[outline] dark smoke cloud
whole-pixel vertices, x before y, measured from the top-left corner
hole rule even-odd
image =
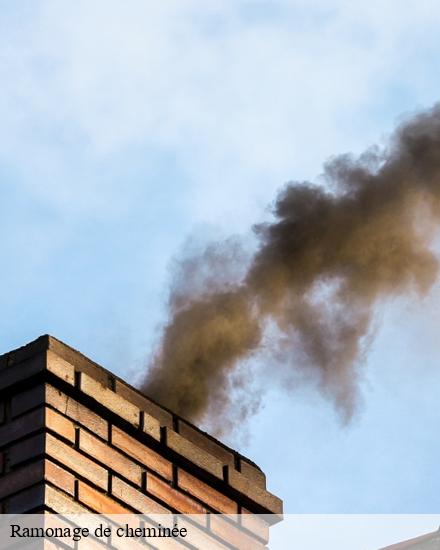
[[[284,360],[294,372],[300,370],[314,377],[323,393],[333,400],[343,419],[350,419],[357,403],[359,365],[371,327],[375,306],[385,299],[414,289],[418,295],[424,295],[436,280],[439,264],[430,247],[440,218],[440,106],[416,116],[397,129],[385,150],[372,149],[357,159],[347,155],[334,158],[324,168],[325,187],[306,182],[289,184],[279,193],[273,208],[274,220],[254,227],[259,243],[256,253],[247,265],[247,272],[240,278],[224,278],[222,265],[229,266],[238,260],[234,241],[211,246],[202,254],[185,260],[171,292],[169,321],[143,387],[145,392],[184,417],[197,421],[232,418],[252,410],[260,396],[258,391],[236,395],[231,390],[238,365],[261,348],[267,325],[275,325],[281,338]],[[276,365],[271,364],[265,371],[268,377],[276,376]],[[190,285],[199,273],[203,284]],[[244,385],[243,377],[236,383]]]

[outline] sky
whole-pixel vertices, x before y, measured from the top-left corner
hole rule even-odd
[[[138,380],[145,370],[166,318],[167,293],[176,259],[188,243],[237,235],[249,240],[253,224],[270,219],[270,206],[280,188],[288,181],[319,180],[323,165],[333,155],[349,152],[358,154],[373,144],[383,145],[398,122],[439,100],[440,5],[435,1],[379,2],[279,0],[163,0],[159,2],[99,0],[21,0],[0,3],[0,282],[0,352],[5,352],[48,332],[130,381]],[[438,331],[440,324],[440,288],[438,284],[422,302],[409,295],[383,304],[376,313],[373,339],[361,370],[361,404],[349,426],[343,426],[333,408],[313,386],[301,384],[289,390],[269,383],[259,412],[242,427],[244,437],[226,436],[225,441],[258,463],[268,475],[268,488],[284,499],[286,513],[437,514],[440,507],[438,387],[440,383]]]

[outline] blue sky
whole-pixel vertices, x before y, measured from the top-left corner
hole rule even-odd
[[[8,351],[48,331],[130,381],[134,379],[146,364],[164,318],[172,262],[188,238],[248,235],[251,224],[271,218],[267,208],[285,181],[319,178],[323,163],[333,154],[361,151],[373,143],[383,144],[397,122],[418,109],[429,107],[439,99],[440,6],[435,2],[390,2],[306,1],[219,0],[107,1],[21,1],[0,4],[0,163],[1,351]],[[437,286],[422,303],[410,296],[385,304],[377,314],[374,338],[363,369],[361,406],[351,425],[343,429],[331,406],[311,387],[301,386],[288,393],[274,384],[268,387],[261,412],[249,421],[247,441],[229,441],[260,464],[267,473],[270,489],[284,498],[287,513],[436,513],[440,506],[438,389],[440,382],[438,337],[440,290]]]

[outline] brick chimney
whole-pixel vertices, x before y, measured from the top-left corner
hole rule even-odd
[[[206,518],[201,523],[201,536],[216,542],[218,547],[231,548],[238,536],[247,536],[249,548],[263,548],[267,542],[269,525],[282,519],[282,501],[266,490],[265,474],[254,463],[176,415],[157,404],[119,378],[55,338],[46,335],[23,347],[0,356],[0,447],[1,455],[0,500],[2,513],[22,513],[48,511],[64,514],[88,513],[123,514],[203,514]],[[219,513],[237,515],[234,522],[215,515]],[[252,514],[270,514],[262,520]]]
[[[381,549],[382,550],[435,550],[440,548],[440,530],[434,532],[423,535],[419,537],[404,541]]]

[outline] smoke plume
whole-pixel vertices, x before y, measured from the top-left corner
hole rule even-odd
[[[269,325],[281,336],[270,341],[282,351],[283,359],[293,373],[300,371],[314,378],[325,395],[333,401],[343,419],[350,419],[357,403],[359,365],[371,327],[375,308],[383,299],[415,290],[421,297],[431,288],[438,274],[439,263],[431,248],[440,215],[440,104],[429,111],[420,114],[398,127],[385,149],[372,149],[356,159],[349,155],[335,157],[324,168],[324,185],[303,182],[289,183],[277,196],[273,209],[274,221],[254,226],[259,246],[250,261],[243,261],[246,273],[235,277],[230,266],[241,262],[235,241],[210,246],[204,253],[184,260],[171,290],[169,306],[169,319],[142,390],[184,417],[195,421],[231,418],[253,410],[260,396],[259,391],[246,392],[246,378],[252,380],[251,371],[238,375],[243,362],[261,349]],[[269,378],[276,376],[276,363],[264,370]],[[241,384],[242,390],[238,397],[233,390]]]

